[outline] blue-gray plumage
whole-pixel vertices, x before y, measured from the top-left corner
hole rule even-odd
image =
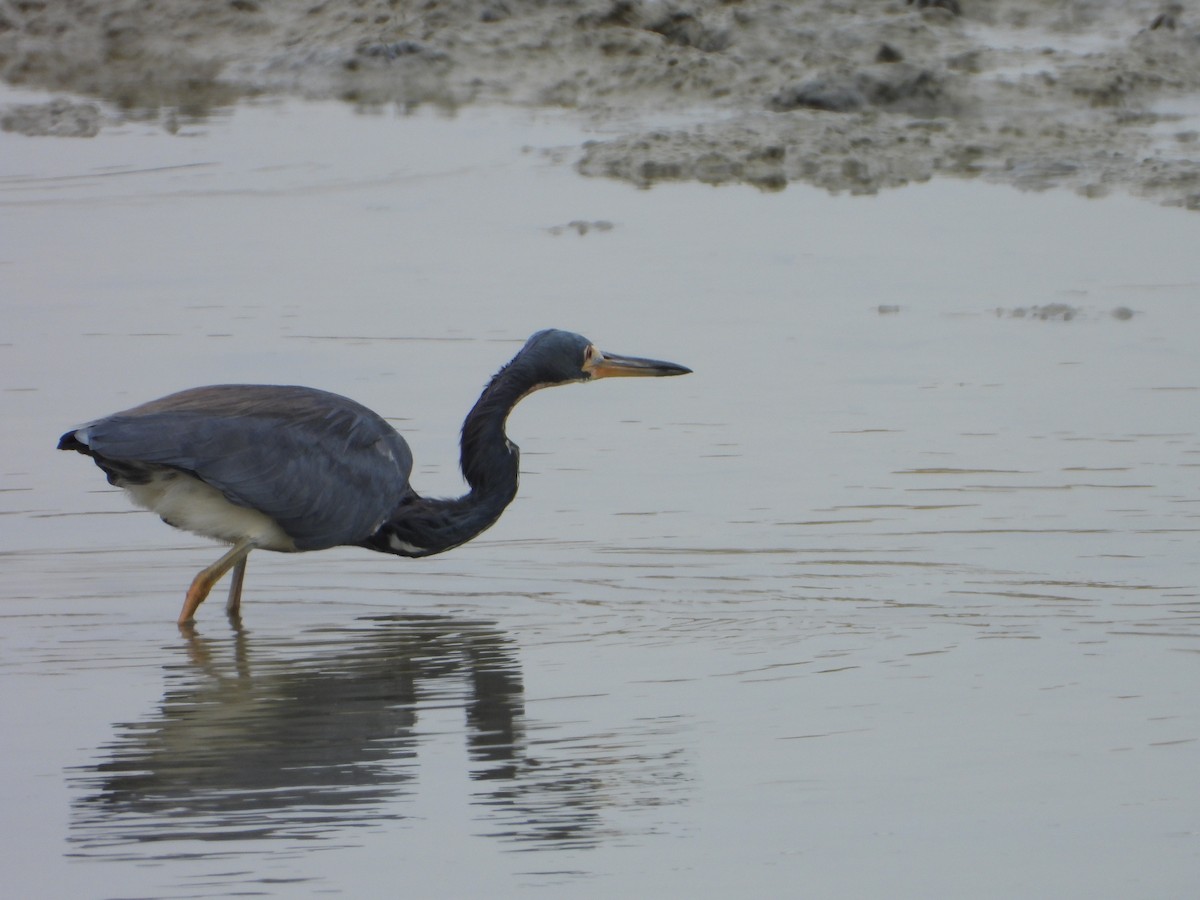
[[[234,569],[227,611],[237,617],[247,554],[257,548],[295,553],[349,544],[410,557],[430,556],[463,544],[492,525],[517,493],[519,453],[504,431],[508,412],[525,396],[538,388],[611,376],[662,376],[684,374],[691,370],[672,363],[605,354],[579,335],[553,329],[533,334],[519,353],[493,377],[462,425],[461,465],[470,492],[457,499],[422,498],[409,483],[413,457],[407,443],[382,417],[348,398],[303,386],[223,385],[190,389],[96,420],[62,435],[58,447],[90,455],[112,483],[125,489],[137,503],[158,513],[168,524],[233,544],[231,551],[195,576],[178,622],[188,624],[216,581]]]

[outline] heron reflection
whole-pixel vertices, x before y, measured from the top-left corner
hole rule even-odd
[[[214,644],[192,635],[186,661],[167,670],[168,686],[159,708],[142,722],[120,724],[98,762],[69,774],[80,795],[72,809],[72,839],[81,855],[138,858],[172,856],[179,841],[236,841],[345,838],[347,830],[405,818],[405,797],[418,789],[422,742],[419,720],[425,710],[462,707],[472,791],[485,834],[529,848],[595,845],[613,831],[603,815],[622,793],[612,783],[625,753],[627,766],[667,768],[660,785],[677,778],[678,759],[649,757],[602,741],[528,741],[521,672],[513,639],[488,622],[441,616],[385,616],[287,641],[287,655],[243,632]],[[630,780],[647,785],[644,771]]]

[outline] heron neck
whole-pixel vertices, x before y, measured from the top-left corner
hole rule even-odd
[[[425,498],[413,493],[404,499],[393,516],[365,544],[373,549],[413,557],[435,555],[463,544],[492,526],[517,494],[519,475],[519,449],[506,437],[505,426],[508,414],[518,401],[538,386],[522,380],[510,365],[494,377],[466,418],[462,429],[460,465],[470,491],[461,497],[444,499]]]
[[[506,436],[505,427],[509,413],[523,397],[537,387],[519,376],[510,364],[493,377],[464,421],[460,443],[460,464],[463,475],[471,489],[469,496],[477,496],[480,502],[498,495],[505,496],[504,507],[511,501],[516,493],[519,474],[519,450]]]

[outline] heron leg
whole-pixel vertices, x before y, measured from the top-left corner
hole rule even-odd
[[[235,565],[232,572],[229,592],[226,607],[226,613],[231,620],[240,619],[240,607],[241,595],[248,555],[242,557]]]
[[[178,621],[178,625],[185,625],[193,621],[196,609],[207,597],[215,583],[230,569],[241,564],[243,568],[247,556],[257,545],[253,540],[243,540],[234,545],[230,550],[214,563],[198,573],[189,589]],[[238,592],[240,600],[240,582],[238,582]]]

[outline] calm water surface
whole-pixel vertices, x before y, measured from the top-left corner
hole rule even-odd
[[[1200,880],[1200,556],[1200,353],[1200,217],[1115,196],[1099,202],[944,181],[868,199],[672,185],[647,192],[578,177],[558,161],[581,131],[567,118],[358,114],[337,105],[252,106],[170,136],[135,124],[81,142],[0,135],[0,302],[4,305],[0,629],[0,796],[10,828],[0,851],[13,897],[466,896],[1186,897]],[[577,329],[613,351],[675,359],[696,369],[688,378],[575,387],[537,394],[512,416],[509,435],[523,447],[522,496],[487,536],[445,557],[413,562],[347,549],[294,557],[257,553],[248,568],[244,629],[231,628],[214,598],[189,636],[172,624],[187,583],[219,550],[132,509],[87,460],[52,450],[66,427],[187,385],[236,381],[304,383],[349,394],[391,417],[413,443],[418,490],[456,494],[455,431],[482,384],[534,329]],[[560,225],[611,222],[582,236]]]

